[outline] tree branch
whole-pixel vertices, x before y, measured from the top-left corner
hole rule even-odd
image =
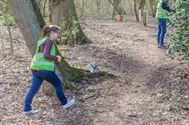
[[[4,0],[0,0],[3,2],[7,4],[8,4],[8,2]]]

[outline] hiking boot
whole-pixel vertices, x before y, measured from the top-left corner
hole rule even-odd
[[[75,99],[68,99],[67,102],[67,104],[63,105],[63,109],[67,109],[73,105],[75,104]]]

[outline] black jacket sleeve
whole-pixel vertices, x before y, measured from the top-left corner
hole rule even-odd
[[[175,12],[175,10],[173,10],[169,7],[168,2],[163,2],[162,4],[162,8],[168,11],[169,12]]]

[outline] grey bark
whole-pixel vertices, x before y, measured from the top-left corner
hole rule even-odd
[[[35,1],[33,0],[9,0],[8,2],[8,6],[11,11],[13,14],[16,22],[21,31],[26,42],[26,44],[31,54],[33,55],[35,51],[36,44],[38,40],[40,35],[41,29],[45,24],[42,18],[41,18],[42,16],[40,14],[37,6],[33,6]]]

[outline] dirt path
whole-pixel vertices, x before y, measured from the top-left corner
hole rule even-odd
[[[67,96],[75,96],[77,103],[74,107],[66,111],[61,109],[60,105],[56,97],[49,97],[40,90],[40,91],[34,101],[34,107],[40,110],[40,113],[33,117],[27,117],[22,115],[23,103],[26,92],[30,85],[31,79],[31,73],[28,67],[29,67],[31,58],[24,43],[21,35],[14,33],[14,38],[19,38],[21,42],[15,46],[15,54],[11,55],[7,49],[5,49],[4,56],[0,62],[1,69],[5,69],[0,76],[1,93],[0,94],[0,124],[12,124],[51,125],[60,125],[64,123],[66,125],[184,125],[189,122],[187,112],[181,115],[177,112],[171,112],[163,110],[162,103],[158,103],[155,97],[160,96],[161,93],[156,92],[155,88],[148,86],[150,84],[157,88],[158,82],[163,82],[162,77],[164,76],[161,71],[161,67],[179,65],[179,63],[166,57],[164,50],[157,48],[156,41],[156,27],[155,20],[151,20],[149,27],[144,27],[133,20],[129,20],[120,23],[108,20],[86,20],[81,23],[87,36],[94,42],[91,44],[74,47],[69,47],[66,56],[72,59],[71,60],[67,60],[70,64],[76,67],[87,69],[89,64],[95,63],[99,66],[100,70],[110,72],[118,77],[114,79],[106,78],[100,78],[90,79],[82,82],[80,91],[72,92],[66,91]],[[9,46],[6,41],[4,47],[9,48]],[[17,28],[14,32],[20,32]],[[5,30],[5,28],[0,30]]]
[[[117,39],[109,41],[108,42],[109,47],[115,49],[116,53],[118,52],[119,54],[119,49],[125,50],[127,50],[121,54],[123,54],[127,55],[130,59],[132,57],[133,63],[132,60],[129,64],[123,62],[117,58],[117,62],[121,64],[118,70],[121,68],[124,68],[122,74],[120,75],[122,79],[126,78],[129,76],[132,81],[131,81],[130,85],[127,90],[119,91],[121,94],[120,96],[116,97],[114,104],[115,106],[111,106],[113,109],[109,111],[97,114],[96,115],[95,120],[94,120],[96,125],[100,124],[103,125],[109,124],[112,125],[118,124],[121,125],[128,124],[128,120],[129,122],[139,124],[133,119],[136,119],[142,112],[139,112],[139,106],[144,106],[144,104],[143,104],[146,99],[150,100],[150,97],[144,93],[143,92],[146,88],[145,82],[146,83],[148,79],[148,77],[153,67],[147,60],[153,60],[148,58],[147,55],[150,51],[153,55],[152,49],[149,51],[149,48],[146,47],[146,45],[150,44],[149,41],[144,40],[146,36],[141,36],[148,32],[143,32],[139,30],[143,29],[138,24],[139,28],[135,29],[128,27],[127,23],[118,23],[118,25],[112,25],[111,29],[108,30],[112,32],[114,32],[110,35],[118,34],[122,36],[117,40]],[[118,44],[114,45],[115,41]],[[129,118],[129,116],[133,117],[134,118]],[[137,25],[135,24],[129,24],[132,25]],[[125,74],[124,70],[126,70]],[[123,38],[121,37],[124,36]],[[148,52],[145,51],[147,50]]]
[[[153,99],[150,94],[151,90],[149,90],[147,84],[150,79],[153,72],[157,70],[162,66],[166,64],[176,63],[169,60],[165,55],[164,50],[157,48],[156,41],[156,31],[154,22],[152,22],[151,27],[144,27],[137,23],[133,22],[116,23],[111,21],[107,22],[101,22],[95,23],[96,25],[89,24],[88,30],[92,30],[93,34],[97,34],[99,40],[94,42],[98,42],[98,47],[103,48],[108,48],[115,53],[121,56],[115,56],[113,60],[118,64],[111,67],[114,71],[112,72],[121,77],[122,81],[126,81],[128,77],[131,80],[128,86],[124,86],[125,89],[117,90],[119,92],[119,96],[112,96],[108,99],[114,101],[106,106],[111,107],[111,109],[104,112],[97,113],[93,116],[95,125],[130,125],[157,124],[168,124],[159,117],[153,117],[153,113],[154,114],[159,110],[153,102]],[[122,86],[125,83],[121,83]]]

